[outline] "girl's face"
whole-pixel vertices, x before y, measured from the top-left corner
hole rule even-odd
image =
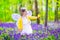
[[[22,9],[24,10],[21,10],[21,16],[26,16],[27,14],[26,10]]]

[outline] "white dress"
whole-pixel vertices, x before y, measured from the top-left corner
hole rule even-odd
[[[22,17],[23,23],[23,29],[21,33],[21,35],[23,35],[28,34],[26,35],[32,34],[32,29],[31,24],[26,17]]]

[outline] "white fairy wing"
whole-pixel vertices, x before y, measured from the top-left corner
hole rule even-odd
[[[16,13],[12,14],[12,18],[15,22],[16,21],[20,18],[20,14],[14,14]]]
[[[27,11],[27,16],[32,16],[32,11],[28,10],[30,11]],[[31,25],[31,20],[30,23]]]
[[[30,16],[32,16],[32,11],[28,10],[30,11],[27,11],[27,15]]]

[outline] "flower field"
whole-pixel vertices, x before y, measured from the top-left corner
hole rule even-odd
[[[54,28],[47,26],[49,27],[45,27],[47,28],[47,33],[43,33],[45,32],[44,28],[42,24],[39,25],[35,23],[32,23],[33,34],[21,36],[19,31],[18,33],[17,31],[17,27],[15,23],[0,23],[0,40],[60,40],[60,28],[58,27],[54,29]],[[54,25],[53,26],[55,25],[53,24],[51,25],[50,23],[50,26]],[[59,25],[58,24],[58,26],[59,26]]]

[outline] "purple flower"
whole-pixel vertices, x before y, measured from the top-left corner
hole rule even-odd
[[[14,34],[14,38],[15,40],[19,40],[20,36],[21,37],[20,33],[16,34]]]
[[[0,31],[0,36],[2,33],[2,31]]]
[[[16,26],[16,24],[14,23],[0,23],[0,26],[4,28],[10,28],[8,27],[12,28],[15,28]]]

